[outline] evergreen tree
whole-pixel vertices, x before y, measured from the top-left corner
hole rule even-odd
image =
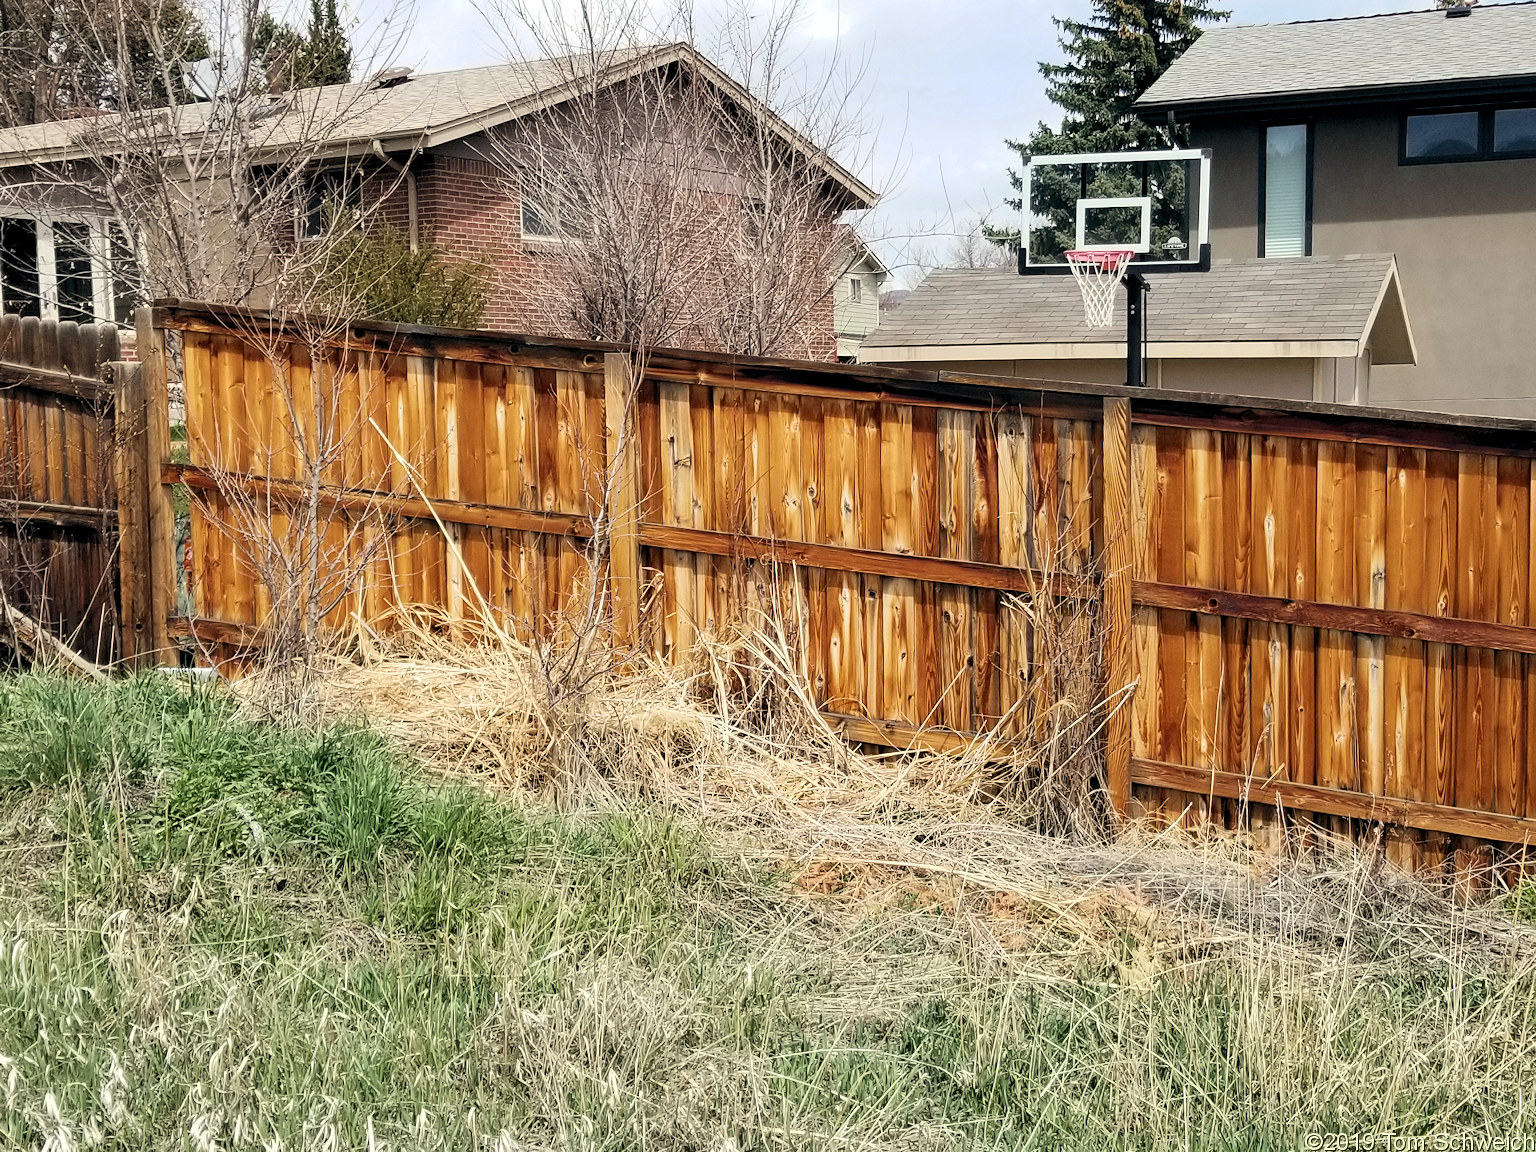
[[[1091,15],[1084,21],[1054,17],[1066,63],[1040,63],[1049,99],[1065,113],[1058,129],[1041,122],[1027,140],[1006,142],[1025,161],[1031,156],[1169,148],[1186,143],[1187,135],[1181,127],[1146,122],[1136,115],[1133,102],[1200,36],[1201,24],[1224,21],[1231,13],[1210,7],[1201,0],[1091,0]],[[993,241],[1010,247],[1018,245],[1017,229],[988,228],[987,234]],[[1077,190],[1061,188],[1044,209],[1066,210]],[[1015,193],[1022,193],[1022,178],[1018,170],[1009,169],[1010,180]],[[1022,212],[1021,200],[1017,197],[1005,201],[1015,212]],[[1097,194],[1114,196],[1119,190],[1105,188]]]
[[[274,91],[347,83],[351,80],[352,51],[349,39],[340,19],[336,0],[311,0],[307,33],[302,33],[263,9],[258,19],[252,40],[252,53],[260,60],[270,88]]]
[[[340,20],[336,0],[311,0],[310,22],[303,48],[299,55],[296,75],[303,87],[343,84],[351,82],[352,54],[350,42]]]
[[[132,92],[135,105],[163,104],[188,98],[174,77],[176,64],[208,56],[208,41],[195,10],[182,0],[125,0],[117,5],[103,5],[87,0],[0,0],[0,127],[49,121],[120,106],[124,92]],[[161,64],[168,63],[178,91],[166,92]]]

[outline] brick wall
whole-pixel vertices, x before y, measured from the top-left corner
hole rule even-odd
[[[489,328],[534,334],[581,337],[589,334],[572,330],[571,317],[559,314],[558,269],[549,256],[551,241],[522,239],[520,206],[515,192],[493,164],[478,160],[430,154],[416,160],[418,219],[424,240],[429,238],[447,257],[478,261],[491,270],[485,325]],[[803,348],[786,349],[786,354],[830,361],[837,356],[831,292],[816,307],[814,319],[802,339]],[[383,204],[380,218],[403,231],[406,226],[406,192],[402,183]],[[696,338],[689,343],[703,345],[709,341]]]
[[[552,294],[548,266],[522,243],[519,202],[505,179],[490,162],[430,154],[418,162],[418,209],[422,228],[447,255],[483,263],[491,270],[486,319],[487,327],[543,334],[563,334],[568,325],[547,306]]]

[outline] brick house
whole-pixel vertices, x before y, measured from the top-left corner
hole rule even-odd
[[[301,243],[338,189],[370,204],[369,220],[384,220],[416,243],[430,242],[447,256],[483,263],[490,273],[486,327],[565,336],[567,324],[549,310],[549,253],[565,241],[510,171],[497,135],[539,116],[555,115],[574,96],[570,61],[537,61],[417,75],[398,69],[358,84],[289,92],[279,102],[270,137],[275,152],[304,125],[285,126],[285,118],[314,123],[316,107],[344,108],[319,144],[306,152],[309,175],[304,203],[295,206],[295,238]],[[83,321],[127,319],[128,295],[114,269],[121,241],[112,224],[77,196],[50,212],[0,207],[0,311]],[[683,70],[717,90],[724,104],[766,122],[775,138],[819,169],[827,220],[874,205],[878,193],[809,142],[689,45],[674,44],[614,55],[595,80],[596,90],[622,93],[627,82],[665,70]],[[63,165],[86,156],[79,144],[82,121],[57,121],[0,131],[0,182],[25,183],[26,173],[40,165]],[[813,358],[835,358],[834,285],[829,282],[824,306],[818,306],[804,348]],[[585,92],[595,89],[590,71],[581,79]]]

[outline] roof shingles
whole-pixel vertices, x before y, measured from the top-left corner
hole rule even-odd
[[[1463,19],[1448,19],[1442,10],[1430,10],[1306,22],[1225,27],[1208,30],[1138,99],[1137,106],[1150,110],[1282,96],[1393,89],[1428,84],[1536,78],[1536,2],[1480,6]]]
[[[1361,340],[1394,262],[1389,255],[1216,262],[1209,272],[1149,277],[1148,339],[1157,342],[1192,342]],[[1089,328],[1084,322],[1081,294],[1071,278],[1063,275],[1020,275],[1009,269],[950,269],[934,271],[899,307],[883,316],[879,327],[864,342],[864,349],[914,347],[1124,342],[1124,294],[1118,294],[1116,323],[1107,328]]]

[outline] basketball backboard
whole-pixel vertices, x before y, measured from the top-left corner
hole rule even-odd
[[[1141,272],[1201,271],[1210,268],[1208,222],[1210,149],[1166,150],[1031,157],[1024,166],[1022,196],[1024,209],[1019,258],[1020,273],[1068,273],[1065,252],[1073,250],[1133,249],[1132,267]]]

